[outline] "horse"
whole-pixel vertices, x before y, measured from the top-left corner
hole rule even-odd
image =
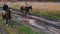
[[[20,10],[22,11],[20,12],[24,14],[25,12],[25,16],[27,14],[30,14],[30,9],[32,12],[32,6],[24,6],[26,7],[22,6],[21,6]]]

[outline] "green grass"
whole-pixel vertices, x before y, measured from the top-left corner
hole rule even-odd
[[[1,13],[0,15],[0,21],[2,18]]]
[[[16,6],[12,6],[10,7],[14,10],[19,10],[20,7]]]

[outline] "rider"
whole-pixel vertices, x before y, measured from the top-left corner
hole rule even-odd
[[[7,6],[9,5],[4,5],[3,7],[2,16],[5,24],[8,26],[9,21],[10,23],[11,17],[11,12],[12,10]],[[14,23],[13,26],[14,27],[15,27]]]
[[[8,5],[4,4],[3,6],[2,17],[4,21],[5,24],[6,22],[5,15],[7,11],[8,7]]]
[[[2,16],[4,16],[6,12],[7,12],[8,6],[9,5],[4,4],[3,7]],[[3,17],[3,19],[4,18],[6,17]]]

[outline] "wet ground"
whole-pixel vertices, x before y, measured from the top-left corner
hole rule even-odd
[[[13,14],[15,15],[16,18],[17,16],[17,20],[21,20],[26,24],[27,24],[32,27],[45,32],[52,34],[59,34],[60,32],[60,30],[59,26],[55,26],[60,22],[50,21],[43,18],[38,17],[34,17],[30,15],[24,16],[24,17],[20,15],[22,14],[17,13]],[[26,23],[26,21],[27,21],[27,22]]]

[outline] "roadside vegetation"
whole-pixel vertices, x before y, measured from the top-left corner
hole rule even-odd
[[[51,11],[39,12],[35,11],[37,12],[34,12],[32,13],[40,16],[49,20],[58,21],[60,21],[60,11]]]
[[[60,21],[60,11],[53,11],[51,12],[46,13],[42,14],[41,15],[41,16],[46,18],[47,19],[55,21]]]

